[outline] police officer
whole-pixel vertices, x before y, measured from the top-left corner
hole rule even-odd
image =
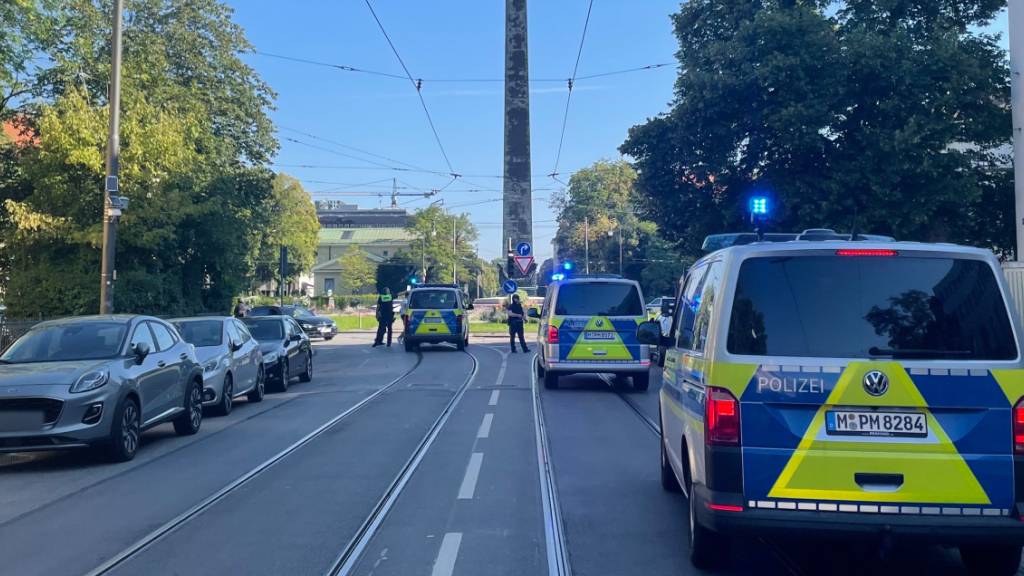
[[[383,344],[385,330],[387,334],[387,346],[390,347],[392,343],[392,325],[394,321],[393,298],[389,288],[384,288],[383,293],[380,294],[377,301],[376,318],[378,322],[378,327],[373,347],[379,346]]]
[[[250,309],[244,299],[239,299],[239,300],[234,309],[233,315],[237,318],[242,318],[246,317]]]
[[[512,301],[507,310],[511,351],[512,353],[516,353],[516,336],[518,336],[521,348],[524,353],[529,352],[525,341],[524,332],[525,313],[518,294],[512,295]]]

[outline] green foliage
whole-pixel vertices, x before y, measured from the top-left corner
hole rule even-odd
[[[450,215],[436,205],[418,211],[411,217],[407,230],[415,237],[409,248],[400,256],[406,261],[415,263],[418,268],[426,264],[426,278],[427,282],[451,283],[453,264],[457,262],[457,268],[459,283],[464,283],[475,277],[476,259],[473,243],[478,239],[478,231],[471,221],[468,214]],[[455,240],[453,245],[453,230]]]
[[[1010,160],[997,150],[1010,141],[1009,70],[996,38],[970,32],[993,17],[1003,3],[995,0],[879,2],[863,0],[828,2],[697,0],[686,3],[674,18],[681,66],[671,111],[633,128],[620,150],[636,159],[640,208],[688,254],[697,255],[705,234],[749,229],[745,219],[746,199],[755,192],[775,196],[775,228],[786,230],[826,227],[881,233],[911,240],[971,242],[1009,253],[1012,243],[1012,188],[1007,177]]]
[[[346,249],[338,260],[341,267],[341,277],[340,288],[345,293],[358,293],[370,288],[376,277],[376,266],[362,249],[357,246],[351,246]]]
[[[271,195],[255,216],[259,224],[253,228],[257,233],[255,240],[260,247],[257,267],[261,278],[276,278],[279,274],[280,246],[288,248],[288,262],[287,279],[292,279],[311,269],[314,263],[318,240],[319,224],[311,197],[303,188],[298,180],[284,174],[278,174],[273,178]]]

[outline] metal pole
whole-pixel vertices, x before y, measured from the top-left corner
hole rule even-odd
[[[425,235],[421,240],[421,266],[422,276],[421,281],[425,283],[426,281],[425,251]]]
[[[618,230],[619,234],[619,275],[622,276],[623,274],[623,245],[622,228],[620,225]]]
[[[1011,99],[1013,130],[1015,188],[1016,234],[1016,260],[1021,262],[1024,251],[1024,0],[1008,0],[1008,27],[1011,75]]]
[[[590,273],[589,264],[589,217],[585,217],[585,273],[588,274]]]
[[[457,261],[458,257],[457,248],[457,217],[453,214],[452,219],[453,217],[453,284],[457,284]]]
[[[115,260],[118,219],[120,215],[119,204],[116,208],[111,197],[119,193],[119,162],[120,92],[122,49],[123,0],[114,0],[112,22],[112,46],[111,74],[108,98],[109,116],[109,127],[106,160],[106,173],[104,199],[100,298],[100,314],[109,314],[114,312],[113,298],[116,275]]]

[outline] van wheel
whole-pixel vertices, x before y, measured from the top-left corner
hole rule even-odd
[[[632,383],[635,390],[643,392],[648,390],[649,387],[650,377],[649,371],[648,373],[638,374],[634,374],[632,377]]]
[[[411,352],[415,351],[415,347],[413,343],[412,343],[407,339],[403,339],[403,343],[405,351],[407,352]]]
[[[559,378],[557,374],[553,372],[549,371],[545,371],[544,378],[544,384],[545,388],[550,389],[558,389],[559,385]]]
[[[960,546],[961,558],[970,575],[1007,576],[1017,574],[1021,560],[1022,546]]]
[[[664,490],[671,493],[678,493],[682,491],[681,487],[669,462],[666,447],[665,449],[664,438],[662,435],[661,440],[661,485]]]
[[[465,341],[460,339],[460,340],[456,342],[456,346],[457,350],[462,351],[466,350],[465,349],[466,345]]]
[[[691,563],[698,569],[707,570],[712,570],[719,567],[728,555],[730,544],[729,538],[706,528],[700,524],[697,515],[697,500],[688,467],[683,469],[687,486],[689,519],[689,554]]]

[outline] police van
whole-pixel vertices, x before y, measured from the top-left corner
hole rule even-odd
[[[553,283],[549,286],[540,313],[533,309],[528,312],[530,316],[539,318],[539,347],[537,373],[547,388],[557,388],[560,376],[578,373],[606,373],[631,377],[634,388],[645,391],[649,384],[650,353],[647,346],[636,341],[638,325],[647,319],[640,286],[637,282],[612,275],[574,277]]]
[[[679,283],[676,309],[669,336],[663,336],[657,323],[647,322],[638,329],[638,341],[667,347],[660,398],[662,486],[687,493],[689,501],[691,561],[700,568],[715,565],[732,535],[741,532],[920,540],[958,547],[970,574],[1016,574],[1024,535],[1024,369],[1020,349],[1020,327],[995,257],[987,250],[945,244],[797,240],[726,247],[698,260]]]
[[[404,329],[403,342],[406,351],[414,351],[422,344],[452,343],[461,351],[469,344],[469,320],[466,312],[473,309],[473,305],[459,287],[453,284],[424,284],[410,290],[401,314]]]

